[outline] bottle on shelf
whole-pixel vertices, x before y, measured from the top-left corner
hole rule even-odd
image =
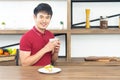
[[[89,29],[90,27],[90,20],[89,22],[90,14],[90,9],[87,9],[85,10],[86,14],[86,29]]]
[[[108,23],[107,16],[100,16],[100,28],[103,29],[107,29],[108,27]]]

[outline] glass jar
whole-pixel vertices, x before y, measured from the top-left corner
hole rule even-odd
[[[103,29],[107,29],[108,27],[108,23],[107,16],[100,16],[100,28]]]

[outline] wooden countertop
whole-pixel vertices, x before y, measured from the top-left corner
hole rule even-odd
[[[13,66],[0,66],[0,80],[120,80],[120,66],[55,66],[60,68],[63,70],[59,73],[53,74],[47,74],[39,73],[37,70],[42,67],[31,66],[29,67]]]

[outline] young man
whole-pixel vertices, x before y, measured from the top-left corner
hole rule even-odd
[[[53,11],[52,13],[52,8],[50,7],[51,6],[45,3],[42,3],[38,5],[34,10],[34,16],[35,26],[33,26],[33,28],[23,35],[20,41],[20,61],[22,66],[43,66],[53,63],[57,60],[58,56],[59,48],[60,48],[60,44],[59,40],[49,41],[50,39],[54,38],[54,36],[50,31],[46,30],[46,29],[49,24],[52,17]]]

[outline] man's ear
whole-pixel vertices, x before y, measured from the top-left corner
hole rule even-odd
[[[33,17],[35,20],[37,16],[35,15],[33,15]]]

